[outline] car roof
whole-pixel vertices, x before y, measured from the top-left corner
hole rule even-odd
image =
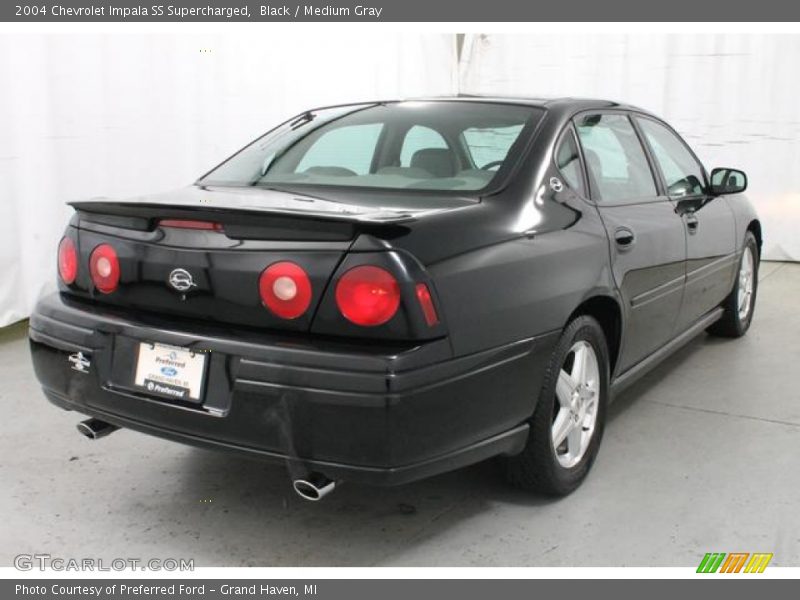
[[[569,108],[577,110],[611,108],[641,112],[649,112],[639,107],[612,100],[596,98],[563,96],[554,97],[519,95],[493,95],[471,94],[459,94],[457,95],[447,95],[408,99],[410,100],[427,101],[493,102],[519,104],[551,108]]]
[[[654,116],[651,112],[636,106],[606,99],[579,97],[551,97],[519,95],[496,95],[458,94],[454,95],[428,96],[387,99],[340,104],[335,106],[343,106],[376,103],[421,102],[482,102],[523,105],[539,107],[549,109],[564,116],[584,110],[599,109],[616,109],[633,111]],[[316,111],[324,107],[317,107]]]

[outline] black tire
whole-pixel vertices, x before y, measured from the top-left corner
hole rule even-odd
[[[510,483],[519,488],[552,496],[563,496],[569,494],[580,485],[588,473],[597,455],[603,434],[609,393],[609,362],[607,345],[602,328],[593,317],[581,316],[570,322],[563,332],[551,357],[536,407],[530,422],[531,429],[526,447],[520,454],[505,459],[506,476]],[[570,357],[571,348],[578,341],[588,342],[594,351],[599,373],[597,416],[592,436],[582,458],[573,466],[566,468],[559,462],[553,442],[551,429],[555,420],[557,403],[556,386],[560,371]]]
[[[744,248],[752,252],[753,262],[752,283],[752,293],[749,299],[749,309],[744,319],[742,319],[739,312],[738,299],[741,284],[740,277],[740,272],[745,253],[743,249],[738,265],[734,284],[730,293],[721,305],[724,310],[723,316],[715,323],[707,328],[708,333],[720,337],[737,338],[742,336],[746,333],[750,326],[754,312],[758,286],[758,273],[760,261],[758,244],[753,234],[748,231],[744,241]]]

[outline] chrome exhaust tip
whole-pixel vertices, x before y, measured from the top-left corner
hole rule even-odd
[[[119,429],[117,426],[108,423],[97,419],[91,418],[77,424],[78,431],[87,438],[94,440],[101,438]]]
[[[293,481],[293,487],[296,493],[303,499],[314,502],[321,500],[335,489],[337,483],[318,473],[311,473],[303,479],[297,479]]]

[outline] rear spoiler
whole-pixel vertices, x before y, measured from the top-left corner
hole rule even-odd
[[[348,241],[356,238],[359,232],[374,232],[378,229],[385,233],[399,234],[406,230],[405,226],[418,218],[419,214],[395,212],[374,212],[356,214],[291,210],[279,208],[260,208],[189,206],[177,204],[119,202],[94,200],[68,203],[77,211],[77,227],[83,229],[97,229],[97,226],[149,232],[154,231],[161,220],[183,220],[208,221],[220,225],[226,236],[233,239],[276,240]]]
[[[70,206],[83,213],[143,218],[148,219],[157,218],[178,213],[197,219],[207,218],[219,220],[226,215],[250,216],[255,215],[271,215],[288,216],[293,218],[354,223],[381,224],[396,224],[412,222],[421,217],[449,210],[447,209],[413,210],[394,210],[382,208],[366,210],[366,207],[358,207],[362,210],[300,210],[272,207],[246,206],[229,207],[189,206],[178,204],[126,202],[122,201],[89,200],[69,202]]]

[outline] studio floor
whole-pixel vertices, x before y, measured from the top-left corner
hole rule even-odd
[[[749,334],[739,341],[700,336],[625,393],[611,408],[604,441],[594,469],[581,489],[563,500],[545,500],[508,488],[490,462],[403,487],[384,489],[345,484],[321,503],[308,503],[295,496],[284,468],[183,446],[125,430],[93,443],[74,430],[81,415],[62,411],[46,402],[32,374],[23,324],[0,330],[0,401],[5,416],[0,427],[0,515],[0,566],[11,566],[16,554],[46,553],[67,558],[193,558],[198,566],[695,566],[706,552],[774,552],[773,565],[800,565],[800,264],[763,263],[756,316]]]

